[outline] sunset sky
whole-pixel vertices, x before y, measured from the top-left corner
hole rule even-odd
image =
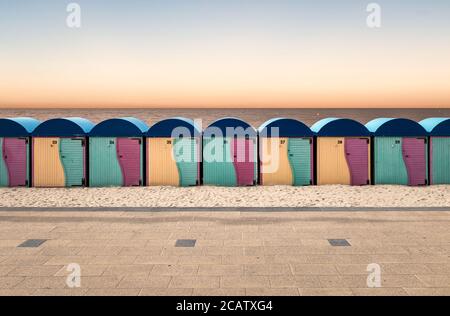
[[[0,0],[0,107],[246,107],[450,107],[450,0],[380,0],[382,23],[381,29],[371,29],[366,24],[366,6],[373,1],[351,0],[130,0],[77,0],[81,7],[81,29],[66,27],[66,5],[73,1],[55,0]]]

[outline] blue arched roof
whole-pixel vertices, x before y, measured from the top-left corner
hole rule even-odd
[[[209,133],[213,133],[213,135],[215,130],[220,130],[223,136],[231,137],[234,136],[243,136],[256,137],[257,135],[256,131],[251,125],[244,121],[240,119],[231,117],[227,117],[218,120],[212,123],[205,129],[204,133],[205,133],[207,137]],[[245,131],[245,135],[240,135],[235,133],[234,135],[227,135],[227,129],[231,129],[230,128],[234,130],[235,128],[238,132],[243,129]]]
[[[356,121],[351,119],[335,118],[327,118],[319,121],[314,124],[311,129],[317,136],[332,137],[359,137],[370,136],[370,133],[364,125]]]
[[[260,136],[267,137],[272,137],[272,128],[278,128],[278,137],[310,137],[314,135],[314,134],[308,126],[298,120],[286,118],[275,118],[270,120],[269,120],[264,123],[259,127],[258,131]]]
[[[77,117],[69,117],[67,118],[57,118],[48,120],[43,122],[36,127],[32,134],[33,136],[50,137],[76,137],[85,136],[93,128],[94,124],[90,121],[86,119]]]
[[[96,137],[142,137],[148,131],[148,127],[146,123],[136,118],[132,117],[124,117],[120,118],[107,119],[101,122],[94,126],[94,127],[89,134],[89,136]]]
[[[0,137],[26,137],[31,135],[34,130],[41,122],[33,118],[23,117],[18,117],[16,118],[0,118]]]
[[[172,137],[172,131],[177,128],[184,128],[190,131],[189,132],[191,137],[197,137],[201,135],[201,129],[197,126],[193,120],[185,118],[179,117],[175,117],[160,121],[156,123],[147,130],[146,137]]]
[[[409,119],[399,118],[378,118],[371,121],[366,124],[367,129],[375,136],[398,137],[406,137],[410,136],[414,137],[427,136],[428,134],[424,128],[420,124],[415,121]]]
[[[424,127],[427,132],[432,136],[450,136],[450,118],[430,118],[422,120],[419,124],[423,127]]]

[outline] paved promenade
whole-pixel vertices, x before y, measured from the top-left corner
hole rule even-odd
[[[160,210],[152,213],[147,210],[82,210],[70,209],[52,210],[0,209],[0,295],[450,295],[450,212],[442,209],[387,210],[354,210],[345,212],[340,209],[314,209],[298,211],[252,209],[247,212],[228,210]],[[381,287],[368,288],[368,265],[381,267],[379,278]],[[80,278],[68,278],[76,270],[66,271],[69,267],[80,267]],[[80,287],[68,287],[75,285],[74,280],[80,280]]]

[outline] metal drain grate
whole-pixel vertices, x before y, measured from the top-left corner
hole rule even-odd
[[[331,246],[336,247],[349,247],[351,246],[349,242],[345,239],[328,239],[328,243],[329,242]]]
[[[32,248],[34,247],[38,247],[43,244],[43,243],[47,241],[46,239],[30,239],[25,241],[19,245],[17,246],[20,247],[28,247]]]
[[[195,239],[178,239],[175,244],[175,247],[195,247],[196,241]]]

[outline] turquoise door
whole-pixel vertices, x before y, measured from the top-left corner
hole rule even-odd
[[[61,138],[60,143],[60,156],[64,171],[65,175],[65,184],[67,187],[74,186],[81,186],[85,184],[84,173],[84,138]]]
[[[116,138],[98,137],[89,138],[89,186],[94,187],[123,186],[123,178],[121,169],[117,155],[117,143]]]
[[[234,166],[231,148],[232,142],[232,138],[215,137],[217,138],[204,138],[203,145],[203,172],[204,184],[208,185],[225,186],[237,186],[237,178]]]
[[[376,137],[374,141],[374,161],[375,175],[374,184],[389,184],[408,185],[408,175],[405,163],[403,159],[402,146],[402,138],[398,137]]]
[[[180,182],[180,186],[185,187],[190,186],[194,186],[198,184],[198,175],[199,171],[198,166],[198,139],[190,138],[177,138],[174,142],[173,149],[175,157],[179,175]],[[187,150],[187,153],[183,152]]]
[[[3,138],[0,138],[0,155],[1,153],[0,160],[0,187],[8,187],[9,183],[9,179],[8,172],[6,164],[4,160],[3,145]]]
[[[432,176],[432,184],[450,184],[450,137],[432,137],[432,151],[431,155],[432,163],[432,170],[431,168]]]
[[[301,186],[308,185],[312,184],[311,169],[311,139],[299,138],[289,138],[288,143],[288,156],[292,171],[293,175],[293,182],[294,186]]]

